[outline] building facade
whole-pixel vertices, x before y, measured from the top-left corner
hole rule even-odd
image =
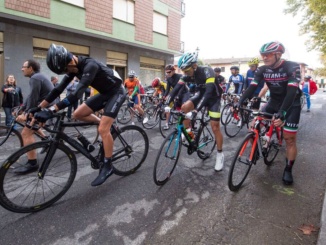
[[[154,76],[164,78],[164,66],[169,63],[173,63],[174,55],[180,54],[181,44],[180,39],[181,19],[184,15],[184,4],[182,0],[0,0],[0,67],[1,87],[7,74],[14,74],[19,86],[23,88],[23,95],[29,94],[28,79],[22,76],[21,67],[24,61],[31,58],[38,60],[41,65],[41,72],[50,78],[54,74],[47,68],[45,60],[47,50],[51,43],[64,45],[69,51],[77,55],[89,56],[98,60],[117,71],[124,80],[130,70],[134,70],[144,85],[149,85]]]

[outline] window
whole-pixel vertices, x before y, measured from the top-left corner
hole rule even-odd
[[[81,7],[84,7],[84,0],[61,0],[62,2],[66,2],[71,4],[74,5]]]
[[[114,0],[113,3],[113,17],[117,19],[121,20],[134,24],[134,1],[126,0]]]
[[[167,17],[158,13],[154,13],[153,18],[153,31],[156,32],[166,35],[167,35]]]

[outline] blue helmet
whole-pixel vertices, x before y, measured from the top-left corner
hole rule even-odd
[[[191,66],[192,64],[197,63],[198,54],[195,52],[191,53],[186,53],[179,59],[178,63],[178,67],[182,70],[183,70]]]

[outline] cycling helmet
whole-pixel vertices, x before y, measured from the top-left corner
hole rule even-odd
[[[46,61],[47,65],[51,71],[57,74],[64,74],[67,66],[68,64],[72,59],[73,55],[67,51],[67,49],[60,45],[56,45],[52,43],[49,48],[47,54]]]
[[[156,77],[152,82],[152,87],[154,88],[159,86],[160,82],[160,78]]]
[[[230,70],[234,69],[238,71],[239,71],[239,67],[237,66],[231,66]]]
[[[221,68],[220,67],[216,67],[215,69],[214,67],[214,72],[221,72]]]
[[[135,71],[131,70],[130,72],[129,70],[128,77],[130,78],[134,78],[136,76]]]
[[[183,70],[191,66],[192,64],[197,63],[198,54],[195,52],[191,53],[186,53],[179,59],[178,63],[178,67],[182,70]]]
[[[258,65],[260,61],[261,60],[257,57],[253,58],[252,59],[248,61],[248,64],[249,66],[254,65]]]
[[[169,64],[165,66],[165,70],[169,70],[174,71],[175,69],[173,64]]]
[[[279,42],[270,42],[265,44],[261,47],[260,52],[260,54],[276,53],[282,53],[282,55],[285,51],[285,48],[283,44]]]

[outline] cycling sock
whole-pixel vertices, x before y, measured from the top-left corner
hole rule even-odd
[[[222,153],[224,151],[222,150],[218,150],[217,149],[218,153]]]
[[[112,162],[112,157],[106,158],[108,157],[104,157],[104,165],[110,165]]]
[[[287,170],[291,170],[294,164],[295,160],[288,160],[286,157],[286,168]]]
[[[35,159],[28,159],[28,162],[32,165],[33,165],[37,164],[37,160]]]

